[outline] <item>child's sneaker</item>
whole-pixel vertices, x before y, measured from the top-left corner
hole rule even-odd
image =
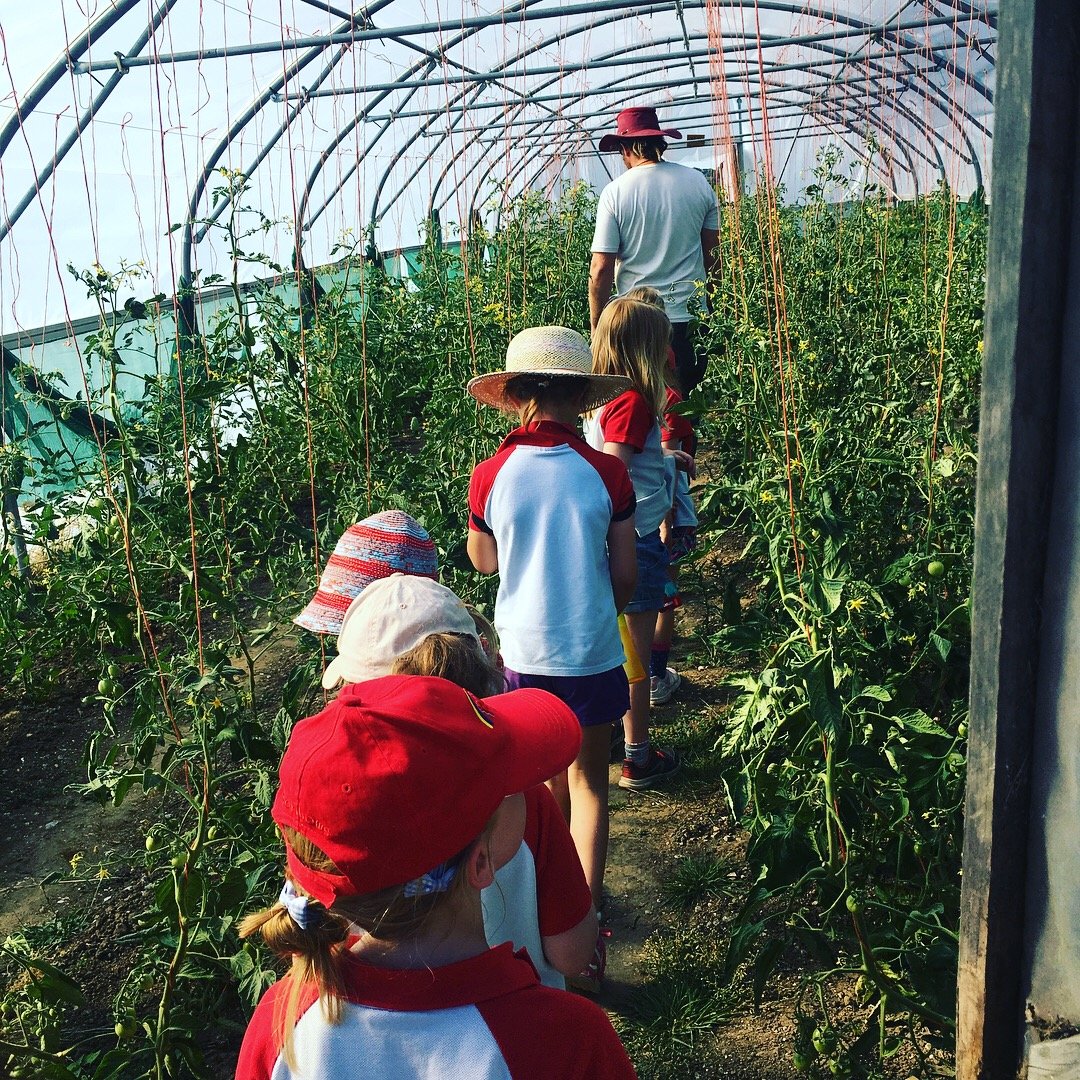
[[[643,790],[662,782],[679,771],[682,763],[675,751],[650,748],[649,758],[646,764],[642,766],[635,765],[630,759],[624,760],[619,786],[624,789]]]
[[[673,669],[668,667],[662,676],[651,678],[650,687],[650,705],[655,706],[666,704],[674,694],[680,685],[682,680],[680,675]]]
[[[568,989],[574,989],[587,994],[595,994],[599,992],[606,969],[606,939],[611,936],[612,930],[605,928],[600,928],[598,934],[594,954],[588,965],[579,975],[568,977],[566,981]]]

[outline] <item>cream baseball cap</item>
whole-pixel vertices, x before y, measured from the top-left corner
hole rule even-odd
[[[402,574],[396,574],[371,582],[352,602],[345,613],[337,641],[339,653],[328,665],[322,677],[322,687],[332,690],[342,683],[357,683],[388,675],[395,661],[430,635],[437,633],[467,634],[481,646],[475,623],[464,603],[451,590],[429,578]]]

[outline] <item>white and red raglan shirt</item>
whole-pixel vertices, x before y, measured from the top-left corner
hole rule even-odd
[[[596,450],[602,450],[605,442],[630,445],[634,451],[629,467],[636,498],[635,528],[639,537],[645,537],[656,531],[671,508],[674,491],[674,474],[672,468],[665,464],[658,419],[642,394],[630,388],[584,421],[585,440]]]
[[[508,435],[495,455],[475,467],[469,486],[470,529],[493,534],[497,545],[500,579],[494,617],[506,666],[517,673],[555,676],[586,676],[608,672],[624,663],[612,591],[606,539],[612,521],[628,519],[635,511],[635,491],[626,468],[618,459],[592,449],[573,429],[546,419],[516,429]]]
[[[407,970],[379,968],[345,957],[347,1000],[340,1024],[328,1024],[313,990],[302,998],[300,1018],[293,1032],[297,1070],[288,1067],[275,1034],[275,1014],[291,989],[287,979],[274,984],[260,1000],[243,1039],[235,1080],[553,1080],[628,1080],[636,1074],[605,1012],[589,1000],[541,985],[529,959],[506,944],[445,968]]]
[[[524,792],[526,809],[524,837],[515,855],[495,873],[495,882],[481,892],[485,933],[488,943],[493,946],[505,942],[527,951],[544,985],[565,989],[565,977],[546,961],[541,940],[574,929],[588,915],[592,903],[590,891],[568,827],[554,798],[546,786],[541,784]]]
[[[682,394],[669,386],[666,393],[665,413],[661,421],[661,439],[663,444],[674,443],[676,448],[691,453],[693,444],[693,428],[688,418],[673,411],[674,407],[683,401]],[[672,511],[672,525],[677,528],[684,527],[698,527],[699,521],[693,501],[689,491],[689,479],[686,472],[679,470],[675,476],[675,493]],[[673,352],[668,366],[673,368]]]

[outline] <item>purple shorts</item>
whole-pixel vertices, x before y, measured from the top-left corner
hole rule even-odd
[[[582,728],[617,722],[629,708],[629,685],[624,669],[621,665],[606,672],[584,676],[553,676],[517,673],[508,668],[504,671],[508,690],[530,687],[548,691],[568,705],[576,715]]]

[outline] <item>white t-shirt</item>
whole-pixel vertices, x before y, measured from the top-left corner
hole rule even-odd
[[[470,529],[494,535],[498,550],[499,582],[494,618],[506,667],[518,673],[552,676],[584,676],[605,673],[623,664],[625,658],[619,635],[608,560],[607,534],[612,522],[628,519],[635,511],[635,491],[626,467],[615,457],[592,449],[573,430],[545,419],[509,433],[497,454],[476,466],[469,485]]]
[[[718,229],[718,212],[716,194],[703,174],[695,169],[662,160],[636,166],[606,186],[599,199],[592,252],[616,253],[615,290],[621,296],[638,286],[651,286],[661,291],[670,321],[680,323],[689,320],[688,304],[705,275],[701,238],[702,229]]]
[[[631,388],[584,420],[584,436],[590,446],[600,451],[607,442],[629,445],[634,451],[629,464],[629,471],[635,494],[635,526],[638,537],[645,537],[658,530],[664,518],[671,509],[675,482],[674,461],[663,454],[660,427],[656,417],[643,396]]]
[[[525,791],[526,819],[523,839],[513,858],[497,870],[494,883],[481,891],[485,932],[488,943],[493,947],[505,942],[512,943],[516,951],[525,948],[543,984],[565,990],[565,979],[547,960],[543,951],[543,937],[562,934],[580,924],[591,908],[591,895],[568,827],[551,792],[542,784]]]
[[[551,1080],[634,1080],[635,1072],[605,1012],[592,1002],[572,994],[540,985],[534,969],[525,954],[515,955],[508,943],[446,967],[409,969],[374,968],[347,954],[337,960],[346,988],[340,1024],[328,1023],[312,982],[302,987],[299,1017],[293,1035],[298,1068],[292,1069],[284,1059],[279,1027],[291,983],[287,978],[274,984],[261,998],[245,1034],[235,1075],[237,1080]]]

